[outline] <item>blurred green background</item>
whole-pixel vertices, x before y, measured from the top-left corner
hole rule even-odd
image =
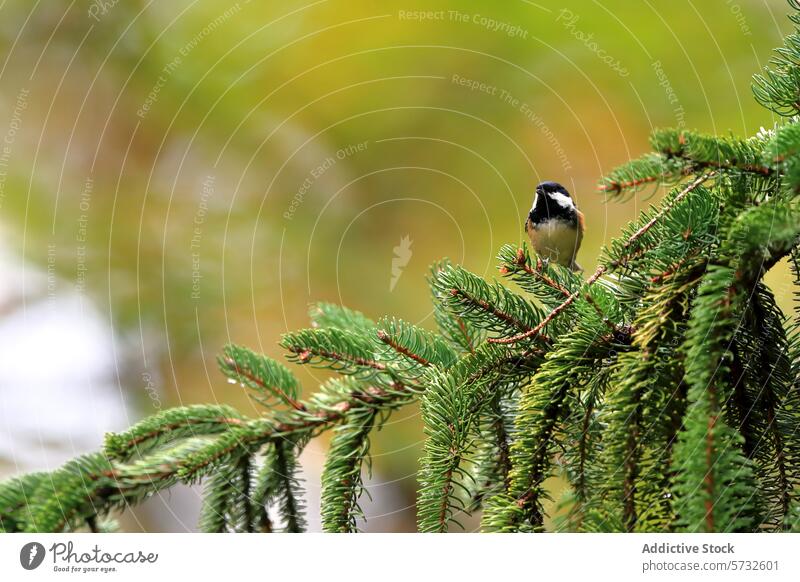
[[[309,303],[321,300],[340,302],[376,318],[389,313],[428,326],[433,325],[425,277],[430,262],[445,256],[491,278],[495,274],[495,253],[502,243],[522,241],[522,223],[536,183],[547,178],[567,185],[587,217],[588,230],[578,260],[589,271],[595,266],[601,246],[659,195],[640,194],[624,204],[606,204],[594,188],[598,178],[612,167],[646,151],[649,130],[663,125],[748,136],[776,121],[750,97],[751,75],[762,68],[789,28],[784,0],[639,1],[369,2],[361,0],[283,1],[6,0],[0,4],[0,271],[0,315],[16,324],[0,327],[0,363],[17,372],[0,374],[0,473],[8,474],[54,464],[99,444],[103,430],[118,429],[162,407],[199,402],[226,402],[254,415],[260,412],[239,388],[225,383],[213,362],[220,347],[232,340],[282,359],[277,343],[282,332],[306,326]],[[422,440],[416,409],[399,412],[373,441],[374,471],[368,530],[412,530],[416,467]],[[186,511],[141,513],[129,527],[180,531],[194,527],[191,491]],[[304,454],[311,515],[314,511],[325,439]],[[784,265],[769,278],[785,307],[789,291]],[[308,394],[325,374],[297,368]],[[59,363],[78,369],[74,386],[60,383]],[[21,328],[29,331],[29,342],[18,339]]]

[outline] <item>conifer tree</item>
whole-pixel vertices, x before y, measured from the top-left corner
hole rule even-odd
[[[310,328],[284,335],[281,343],[292,363],[334,370],[339,374],[305,400],[292,372],[278,362],[241,346],[226,346],[219,359],[220,370],[232,381],[247,387],[266,412],[251,419],[225,405],[196,405],[165,410],[118,434],[109,434],[101,451],[77,458],[54,472],[23,475],[0,483],[0,527],[4,531],[66,531],[111,529],[113,513],[179,483],[202,482],[205,496],[199,524],[204,531],[303,531],[305,520],[297,457],[310,440],[325,431],[334,433],[322,476],[322,525],[327,532],[356,532],[363,515],[359,506],[369,465],[370,436],[399,408],[420,401],[425,438],[417,501],[418,529],[424,532],[442,532],[458,526],[461,515],[480,512],[483,531],[771,531],[800,530],[800,311],[783,314],[763,277],[778,261],[789,259],[797,300],[800,292],[800,1],[789,0],[795,29],[754,84],[755,99],[782,119],[773,127],[745,140],[670,128],[652,133],[652,152],[613,171],[599,185],[612,203],[647,187],[666,186],[669,193],[632,223],[603,251],[598,269],[587,278],[536,257],[528,248],[506,245],[498,251],[499,272],[506,284],[484,279],[444,260],[433,266],[429,277],[438,330],[431,332],[390,316],[374,322],[355,310],[325,303],[312,306]],[[555,516],[546,512],[549,477],[558,475],[570,484]]]

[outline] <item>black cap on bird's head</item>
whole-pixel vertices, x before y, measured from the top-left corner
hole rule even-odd
[[[536,190],[536,194],[551,194],[556,193],[564,195],[571,199],[571,195],[564,186],[556,182],[550,181],[545,181],[537,185]]]
[[[556,182],[546,181],[537,185],[534,200],[527,221],[533,224],[538,224],[551,220],[563,220],[569,222],[577,222],[577,208],[570,194],[565,187]]]

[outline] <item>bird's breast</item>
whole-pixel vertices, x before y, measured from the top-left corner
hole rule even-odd
[[[570,265],[574,259],[580,237],[577,226],[567,221],[557,220],[552,220],[546,222],[535,224],[528,223],[528,231],[532,244],[540,255],[562,264]]]

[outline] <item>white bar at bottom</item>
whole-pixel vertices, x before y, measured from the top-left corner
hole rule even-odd
[[[414,582],[434,580],[651,580],[762,580],[767,581],[800,580],[800,534],[507,534],[453,534],[449,535],[393,534],[328,535],[324,534],[73,534],[0,534],[0,580],[104,580],[111,581],[174,580],[181,582],[213,580],[232,582],[256,575],[258,580],[289,582],[330,582],[362,580],[404,580]]]

